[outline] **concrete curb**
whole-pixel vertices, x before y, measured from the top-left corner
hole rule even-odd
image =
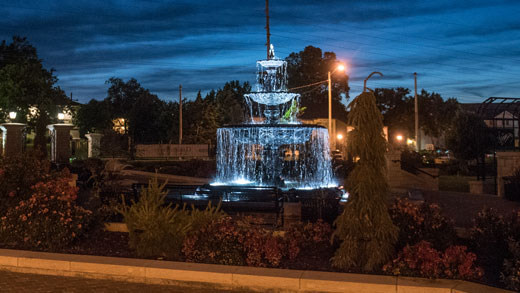
[[[416,278],[309,271],[204,264],[95,256],[62,254],[0,249],[0,270],[50,275],[75,276],[91,278],[119,280],[133,282],[160,284],[171,284],[204,288],[215,288],[237,290],[285,292],[390,292],[394,293],[419,292],[444,292],[448,293],[477,292],[487,292],[491,293],[510,292],[505,290],[469,282],[457,280],[433,280]]]

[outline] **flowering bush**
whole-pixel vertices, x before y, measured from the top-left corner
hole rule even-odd
[[[39,182],[43,182],[49,180],[53,174],[50,170],[50,163],[48,160],[42,159],[40,154],[36,152],[27,153],[5,157],[0,160],[0,213],[5,214],[6,210],[10,207],[17,204],[21,200],[26,200],[32,196],[32,186]]]
[[[333,231],[330,225],[322,220],[318,220],[316,223],[299,224],[291,226],[286,232],[284,236],[287,248],[287,255],[289,259],[295,259],[301,251],[313,252],[330,249],[330,241]]]
[[[421,241],[413,246],[407,246],[399,253],[398,257],[388,264],[383,267],[383,271],[391,273],[395,275],[401,275],[431,278],[447,278],[466,279],[470,280],[479,279],[483,276],[483,270],[475,265],[476,255],[466,251],[468,249],[464,246],[450,246],[444,252],[440,252],[432,247],[430,243],[425,241]]]
[[[39,182],[31,187],[32,193],[31,198],[24,200],[20,200],[17,205],[10,207],[7,211],[5,215],[0,218],[0,233],[1,241],[8,245],[16,246],[17,248],[54,249],[66,246],[83,234],[89,223],[91,212],[76,205],[77,188],[69,184],[70,178],[68,171],[63,171],[57,178],[44,182]]]
[[[399,229],[398,241],[395,247],[399,250],[408,245],[412,245],[422,240],[430,242],[435,249],[444,249],[455,242],[456,236],[453,223],[441,214],[441,211],[438,205],[425,203],[419,204],[414,204],[404,197],[395,201],[389,212],[393,222]]]
[[[520,242],[514,241],[509,241],[509,250],[513,256],[505,260],[502,272],[500,278],[502,282],[506,285],[506,288],[518,292],[520,291]]]
[[[230,217],[226,217],[203,228],[187,237],[183,246],[183,252],[187,261],[223,264],[244,265],[266,267],[279,267],[284,259],[292,260],[296,258],[302,250],[321,249],[329,247],[332,230],[329,224],[322,221],[312,224],[294,226],[285,233],[278,234],[257,225],[250,225],[256,219],[246,218],[239,220],[234,220]]]
[[[186,257],[186,261],[191,262],[197,262],[236,265],[245,265],[246,254],[244,246],[242,245],[243,235],[240,235],[245,231],[229,217],[224,217],[219,220],[208,225],[195,232],[184,240],[182,251]]]

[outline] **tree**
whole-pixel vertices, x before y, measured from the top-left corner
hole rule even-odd
[[[389,127],[389,137],[394,137],[398,133],[412,138],[415,135],[414,96],[410,95],[410,90],[406,88],[378,88],[374,91],[377,105],[383,116],[384,125]],[[427,135],[433,138],[439,138],[444,135],[446,131],[452,127],[453,120],[459,107],[457,100],[453,98],[445,100],[438,94],[433,92],[431,94],[424,90],[418,95],[419,105],[419,122],[421,130]]]
[[[383,132],[382,115],[376,105],[375,96],[370,92],[364,92],[351,103],[351,111],[347,122],[355,128],[348,135],[348,151],[355,157],[359,157],[359,160],[347,179],[346,187],[350,195],[343,212],[335,221],[336,229],[333,235],[342,242],[332,260],[333,265],[341,269],[360,268],[365,271],[372,271],[387,261],[390,257],[397,239],[397,228],[393,224],[388,212],[387,204],[388,186],[386,178],[386,163],[385,159],[386,143]]]
[[[397,133],[408,136],[412,136],[414,132],[414,98],[409,96],[409,89],[399,87],[394,89],[390,88],[376,88],[374,92],[376,99],[376,103],[383,116],[383,124],[389,127],[389,136],[394,138]]]
[[[113,126],[112,119],[112,114],[110,110],[110,104],[106,101],[100,101],[93,99],[86,104],[81,106],[74,117],[74,123],[79,127],[80,135],[84,136],[83,135],[87,133],[97,131],[101,132],[107,129],[109,129]]]
[[[491,150],[496,140],[496,138],[491,129],[487,127],[482,118],[476,114],[468,112],[460,111],[456,117],[453,128],[448,132],[447,139],[447,147],[452,151],[457,159],[468,161],[483,157],[487,152]]]
[[[288,87],[293,88],[307,85],[327,80],[329,71],[333,71],[339,63],[334,52],[329,52],[322,53],[322,49],[311,46],[307,46],[304,50],[297,53],[292,53],[285,59],[287,62]],[[328,117],[328,92],[327,83],[323,83],[313,87],[306,87],[294,91],[301,94],[301,106],[307,109],[301,117],[307,119]],[[347,116],[347,111],[345,106],[341,101],[343,96],[348,97],[349,88],[348,83],[348,75],[337,73],[332,76],[332,117],[346,122]]]
[[[36,148],[46,151],[46,140],[45,136],[47,124],[53,122],[59,109],[56,105],[62,105],[67,106],[70,101],[67,99],[65,94],[59,87],[55,86],[58,80],[52,69],[48,70],[43,67],[42,62],[37,55],[36,49],[24,38],[15,36],[9,45],[4,40],[0,46],[0,116],[5,117],[9,111],[15,111],[19,113],[17,120],[23,122],[28,122],[30,127],[34,128],[36,134],[34,143]],[[36,111],[29,111],[31,107],[35,107]]]

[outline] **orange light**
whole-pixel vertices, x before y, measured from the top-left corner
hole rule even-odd
[[[397,135],[396,138],[398,141],[402,141],[403,140],[403,136],[401,135]]]

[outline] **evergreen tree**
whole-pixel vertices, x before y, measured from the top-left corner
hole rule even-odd
[[[350,194],[349,199],[342,214],[336,219],[334,236],[342,242],[332,260],[334,266],[341,269],[360,268],[365,271],[373,271],[389,259],[393,251],[393,246],[397,238],[397,228],[393,224],[389,215],[387,205],[388,186],[386,178],[386,163],[385,159],[386,143],[383,132],[382,116],[376,105],[375,95],[371,92],[364,92],[352,102],[349,117],[349,124],[355,128],[349,134],[348,151],[355,157],[360,158],[354,169],[347,178],[347,189]]]

